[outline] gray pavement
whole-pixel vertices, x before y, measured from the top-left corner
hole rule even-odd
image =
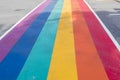
[[[45,0],[0,0],[0,37],[2,35],[10,28],[23,17],[34,8],[43,1]]]
[[[17,22],[24,16],[39,4],[44,0],[0,0],[0,36],[2,35]],[[110,31],[118,42],[120,45],[120,0],[86,0],[97,14],[100,18]]]
[[[118,42],[120,45],[120,0],[86,0],[88,3],[93,9],[97,14],[106,26],[110,31],[114,37]]]

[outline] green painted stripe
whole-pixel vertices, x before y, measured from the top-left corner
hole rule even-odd
[[[59,0],[56,5],[48,19],[43,29],[36,42],[26,62],[18,77],[18,80],[46,80],[47,78],[49,68],[52,54],[55,40],[56,36],[56,34],[58,27],[60,16],[64,0],[63,2],[63,0]]]

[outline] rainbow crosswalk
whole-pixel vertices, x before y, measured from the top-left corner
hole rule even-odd
[[[83,0],[47,0],[33,12],[29,15],[22,21],[3,38],[0,41],[0,80],[120,80],[120,52],[119,52],[114,44],[92,12],[88,7]]]

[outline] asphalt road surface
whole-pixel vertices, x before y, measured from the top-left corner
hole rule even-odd
[[[86,3],[82,0],[47,0],[28,16],[17,25],[7,34],[0,40],[0,80],[120,80],[120,52],[109,36],[106,32],[104,28],[100,23]],[[97,1],[91,0],[93,1],[88,1],[91,6],[114,36],[118,42],[119,40],[119,1],[105,1],[101,0]],[[11,5],[12,8],[8,6],[8,9],[0,8],[4,10],[2,11],[7,11],[6,14],[8,17],[11,13],[11,17],[9,19],[4,17],[1,21],[2,28],[10,27],[15,24],[19,20],[15,15],[20,15],[25,14],[31,10],[26,8],[32,5],[34,1],[30,4],[25,7],[23,3],[28,3],[28,1],[24,2],[23,0],[19,8],[15,3]],[[13,2],[9,1],[5,1],[8,3]],[[13,8],[16,5],[18,8]],[[9,21],[5,23],[6,19]],[[17,4],[20,4],[18,1]],[[22,18],[22,16],[18,18]]]
[[[119,44],[120,44],[120,0],[86,0],[93,9],[97,14],[106,26],[110,31]]]
[[[10,28],[18,21],[29,12],[44,0],[0,0],[0,37],[2,35]]]

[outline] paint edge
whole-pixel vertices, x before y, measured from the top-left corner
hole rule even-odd
[[[18,21],[17,23],[16,23],[9,29],[0,37],[0,41],[1,40],[11,31],[20,23],[26,18],[33,12],[40,6],[48,0],[44,0],[34,8],[23,17],[19,20]]]
[[[112,34],[105,25],[99,17],[94,11],[91,7],[86,0],[83,0],[85,3],[89,8],[95,16],[102,26],[103,28],[106,32],[114,44],[120,53],[120,45],[119,44],[115,39]]]

